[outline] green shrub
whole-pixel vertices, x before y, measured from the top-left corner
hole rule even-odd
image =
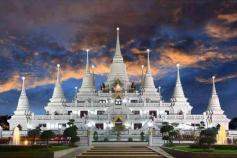
[[[104,142],[108,142],[110,140],[108,138],[104,138]]]
[[[143,131],[140,133],[141,142],[142,141],[146,140],[145,139],[145,135]]]
[[[133,142],[133,138],[129,137],[128,140],[128,142]]]
[[[94,141],[98,141],[98,133],[95,131],[94,130],[93,137]]]

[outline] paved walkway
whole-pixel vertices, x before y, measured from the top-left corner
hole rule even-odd
[[[77,158],[118,158],[165,158],[167,157],[160,154],[160,153],[153,150],[145,146],[141,146],[125,145],[114,145],[108,146],[105,145],[101,146],[95,146],[89,150],[78,155]]]
[[[77,158],[75,157],[79,155],[84,152],[85,152],[91,148],[85,147],[78,147],[78,149],[73,152],[70,153],[62,157],[59,158]]]

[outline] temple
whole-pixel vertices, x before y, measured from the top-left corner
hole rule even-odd
[[[107,136],[113,127],[119,125],[124,125],[128,131],[127,135],[131,135],[142,132],[148,132],[148,128],[152,128],[158,130],[164,122],[173,123],[178,127],[186,127],[182,130],[187,130],[200,127],[201,124],[207,128],[220,124],[228,130],[229,119],[226,116],[221,108],[220,102],[216,91],[215,82],[215,77],[213,77],[213,84],[211,97],[206,111],[201,114],[192,114],[192,107],[185,95],[181,80],[180,65],[177,63],[177,76],[172,98],[169,102],[165,102],[162,98],[159,90],[155,86],[152,74],[149,56],[151,51],[147,49],[147,61],[146,70],[138,86],[133,82],[129,80],[126,68],[122,55],[119,38],[119,28],[117,28],[117,37],[115,53],[107,79],[98,90],[95,86],[95,77],[90,65],[89,54],[89,50],[86,51],[87,55],[83,79],[81,87],[77,90],[73,101],[67,101],[65,97],[61,84],[61,67],[57,64],[57,73],[54,90],[51,98],[45,107],[45,115],[36,115],[31,111],[25,88],[25,77],[22,78],[22,89],[16,110],[9,122],[11,130],[17,126],[25,130],[41,127],[42,130],[50,129],[55,131],[64,129],[68,126],[67,123],[70,119],[74,119],[79,131],[91,129]]]

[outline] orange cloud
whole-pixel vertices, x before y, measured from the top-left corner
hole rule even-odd
[[[237,73],[233,73],[235,74],[230,74],[225,76],[219,77],[215,79],[215,82],[219,82],[224,81],[230,79],[232,79],[237,77]],[[199,77],[196,77],[196,81],[203,83],[210,84],[212,83],[212,78],[207,79]]]
[[[233,13],[231,14],[222,14],[218,15],[218,19],[226,21],[227,23],[231,23],[237,21],[237,13]]]
[[[205,29],[207,34],[212,37],[225,40],[230,38],[234,38],[237,37],[237,31],[236,29],[232,29],[228,26],[213,24],[208,24]]]
[[[235,60],[237,59],[237,55],[225,54],[220,53],[213,51],[207,51],[206,53],[202,54],[189,54],[180,50],[173,48],[164,48],[157,50],[162,53],[161,54],[160,61],[159,59],[158,63],[165,66],[172,66],[178,63],[179,63],[184,66],[189,66],[198,67],[197,63],[200,62],[212,60],[219,60],[224,62],[227,61]]]

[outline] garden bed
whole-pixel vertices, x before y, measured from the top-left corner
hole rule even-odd
[[[207,147],[203,147],[192,145],[194,146],[182,145],[177,145],[179,146],[167,147],[160,147],[164,150],[170,154],[177,158],[198,158],[202,157],[209,158],[236,158],[237,156],[237,152],[236,148],[237,148],[235,145],[216,145],[209,149]]]
[[[66,145],[49,146],[49,147],[42,145],[24,146],[16,146],[4,145],[0,145],[0,153],[1,157],[8,158],[16,158],[14,157],[21,158],[54,158],[58,156],[56,155],[62,155],[66,152],[67,154],[67,150],[70,151],[74,148],[73,147],[65,146]]]

